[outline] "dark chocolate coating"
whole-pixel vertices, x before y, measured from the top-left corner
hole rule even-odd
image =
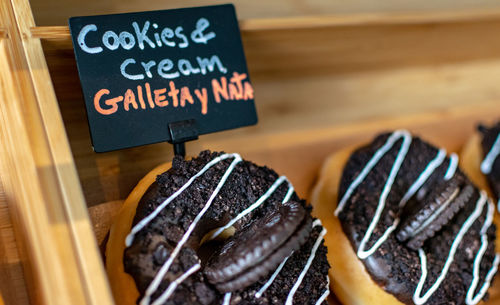
[[[202,267],[179,285],[165,304],[222,304],[224,296],[206,277],[204,271],[207,261],[202,257],[199,244],[202,238],[212,230],[224,225],[239,214],[264,194],[279,177],[273,170],[244,160],[238,163],[210,207],[200,221],[163,279],[158,290],[152,296],[152,300],[156,299],[168,286],[173,281],[194,265],[201,262]],[[231,162],[231,157],[217,164],[195,180],[191,186],[172,202],[145,228],[136,235],[133,244],[124,251],[124,270],[133,277],[140,294],[140,299],[158,271],[169,256],[192,222],[202,209]],[[261,262],[258,267],[269,271],[252,282],[248,287],[232,292],[231,304],[283,304],[310,254],[311,248],[319,233],[319,228],[314,228],[307,237],[303,245],[298,248],[289,259],[272,284],[260,298],[255,298],[255,294],[267,281],[273,271]],[[169,196],[185,184],[188,179],[193,176],[210,161],[221,154],[204,151],[196,158],[186,161],[179,157],[174,159],[171,169],[160,175],[139,202],[134,220],[134,225],[148,215]],[[326,249],[323,244],[319,248],[314,261],[294,297],[294,304],[314,304],[325,291],[327,283],[326,279],[329,267],[326,257]],[[288,184],[284,182],[263,204],[234,224],[236,232],[273,211],[280,205],[288,190]],[[310,213],[311,207],[293,193],[290,200],[298,203],[305,212],[302,223],[313,221]],[[247,274],[244,269],[241,275],[244,282],[248,282]],[[284,248],[289,252],[285,242],[282,247],[275,250],[273,254]],[[277,262],[271,255],[264,261]],[[249,275],[254,275],[258,272],[248,268]]]
[[[419,253],[397,238],[394,231],[381,246],[369,257],[361,261],[372,278],[379,286],[405,304],[413,304],[413,296],[422,274]],[[401,138],[382,158],[349,198],[339,216],[342,228],[356,253],[370,223],[374,217],[381,193],[401,146]],[[432,295],[426,304],[464,304],[466,293],[472,281],[474,259],[481,245],[480,232],[485,221],[488,208],[484,208],[480,215],[463,237],[447,275],[439,287]],[[385,207],[367,247],[371,248],[375,240],[379,239],[388,227],[392,225],[397,216],[403,216],[399,231],[409,213],[405,216],[399,206],[399,202],[407,191],[438,153],[438,149],[414,136],[410,147],[387,198]],[[460,207],[459,197],[468,199],[449,220],[437,218],[438,223],[437,228],[430,228],[434,235],[428,239],[429,232],[420,232],[426,237],[421,247],[426,254],[428,275],[423,288],[424,293],[434,283],[440,274],[449,252],[452,243],[463,224],[475,208],[480,192],[475,188],[470,198],[467,193],[461,192],[454,201]],[[390,134],[384,134],[379,136],[370,144],[357,150],[353,153],[345,166],[339,189],[339,199],[378,149],[385,144]],[[487,231],[488,245],[481,262],[479,283],[483,283],[495,257],[495,241],[496,229],[493,224]],[[430,196],[434,188],[442,182],[450,162],[448,157],[430,176],[421,188],[427,193],[423,198]],[[418,206],[418,192],[409,201],[406,208],[411,210],[413,204]],[[455,175],[463,176],[465,185],[472,184],[458,168]]]

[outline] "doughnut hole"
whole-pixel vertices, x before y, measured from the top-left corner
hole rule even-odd
[[[199,244],[199,246],[196,251],[198,256],[201,261],[202,267],[204,267],[211,255],[219,250],[225,243],[227,239],[234,235],[236,228],[232,226],[221,232],[215,239],[210,239],[214,232],[220,228],[215,228],[204,235]]]

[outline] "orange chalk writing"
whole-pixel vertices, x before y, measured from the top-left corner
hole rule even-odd
[[[137,87],[137,91],[140,107],[141,105],[141,109],[146,109],[146,107],[143,97],[142,86],[138,85]]]
[[[243,97],[243,88],[242,81],[247,77],[246,73],[238,74],[240,73],[234,72],[233,73],[233,77],[231,77],[230,81],[236,85],[239,98],[238,99],[244,98]]]
[[[129,106],[131,103],[134,109],[138,109],[138,106],[135,97],[135,95],[131,89],[128,89],[125,94],[124,99],[124,109],[127,111],[129,111]]]
[[[165,95],[162,95],[166,92],[166,88],[162,88],[164,89],[158,89],[153,91],[154,93],[154,100],[156,105],[160,107],[164,107],[168,105],[168,102]]]
[[[221,83],[218,82],[217,79],[212,79],[212,86],[214,97],[217,103],[221,103],[221,99],[220,97],[222,94],[222,97],[226,100],[230,99],[229,98],[229,97],[227,89],[227,81],[226,77],[221,77]]]
[[[230,78],[228,83],[226,77],[221,77],[220,81],[216,79],[212,79],[212,89],[215,101],[218,103],[220,103],[222,99],[227,100],[231,100],[235,101],[253,99],[254,92],[252,87],[247,79],[247,73],[241,73],[233,72],[232,77]]]
[[[154,101],[153,101],[151,93],[151,89],[149,83],[146,82],[145,85],[147,95],[147,99],[150,107],[153,108],[155,107]]]
[[[110,115],[119,111],[148,110],[155,109],[155,107],[164,107],[171,106],[172,108],[183,107],[200,103],[200,112],[204,115],[208,114],[209,101],[215,100],[216,103],[236,101],[252,100],[254,97],[254,90],[248,79],[247,74],[234,72],[230,78],[224,76],[210,80],[211,86],[192,89],[187,86],[177,87],[175,81],[169,81],[167,87],[161,88],[151,88],[150,83],[145,82],[134,87],[121,92],[122,95],[113,94],[107,89],[101,89],[94,95],[94,107],[99,114],[106,115]],[[209,94],[214,96],[209,98]],[[118,104],[123,101],[122,105]]]
[[[181,88],[180,101],[180,105],[183,107],[185,107],[187,100],[190,104],[194,104],[194,101],[192,96],[188,87],[185,86]]]
[[[232,83],[228,85],[229,91],[229,99],[234,100],[238,100],[243,99],[243,90],[238,90],[238,88]]]
[[[173,81],[170,81],[169,84],[170,90],[168,93],[169,96],[172,97],[173,102],[172,102],[174,107],[177,107],[178,105],[178,97],[179,91],[180,90],[176,89],[175,84]]]
[[[205,115],[206,113],[207,115],[208,107],[208,97],[207,90],[206,88],[202,88],[201,93],[199,89],[196,89],[194,90],[195,94],[200,101],[201,105],[202,105],[201,109],[201,113]]]
[[[103,95],[109,95],[110,91],[107,89],[101,89],[95,94],[94,99],[94,106],[96,110],[100,113],[104,115],[109,115],[114,113],[118,110],[118,106],[117,103],[123,101],[123,96],[120,96],[113,98],[105,100],[105,104],[111,107],[112,108],[105,109],[101,107],[100,102],[101,99]]]
[[[244,85],[244,100],[250,100],[254,99],[254,92],[253,88],[249,82],[245,82]]]

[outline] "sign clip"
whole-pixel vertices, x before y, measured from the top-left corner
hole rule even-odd
[[[174,152],[175,155],[179,155],[185,157],[186,153],[185,146],[185,142],[194,140],[198,139],[199,134],[198,129],[196,124],[196,120],[192,119],[180,121],[173,122],[168,124],[168,128],[170,137],[169,143],[173,144]]]

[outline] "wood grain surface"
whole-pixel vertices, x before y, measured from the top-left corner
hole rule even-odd
[[[300,142],[315,136],[318,131],[349,125],[412,115],[447,112],[460,107],[494,108],[500,100],[500,89],[497,78],[500,73],[500,40],[496,39],[500,28],[500,20],[484,20],[471,22],[451,22],[427,24],[352,26],[333,26],[287,30],[243,31],[243,41],[256,97],[256,104],[260,119],[257,126],[205,136],[187,145],[188,152],[194,153],[217,142],[220,150],[239,150],[232,142],[266,151],[259,139],[297,133],[298,137],[290,136],[289,141]],[[170,144],[159,144],[102,154],[94,154],[91,148],[84,107],[71,44],[67,38],[56,40],[42,40],[46,57],[87,204],[91,206],[103,202],[123,199],[141,176],[157,164],[169,160],[172,156]]]
[[[443,0],[439,1],[423,0],[419,1],[415,0],[406,1],[388,0],[371,1],[367,0],[353,0],[349,1],[335,0],[326,1],[310,0],[276,0],[272,1],[258,0],[249,1],[243,0],[230,1],[235,5],[239,18],[244,19],[269,18],[267,19],[309,16],[318,16],[335,14],[352,15],[364,14],[377,16],[389,13],[402,14],[414,12],[428,13],[447,12],[451,10],[472,11],[492,11],[500,7],[499,3],[494,0]],[[135,11],[169,9],[190,6],[211,5],[228,3],[224,0],[193,0],[188,2],[180,0],[163,1],[159,0],[149,0],[145,9],[143,1],[137,0],[130,0],[126,1],[112,0],[101,1],[95,0],[80,1],[76,0],[30,0],[37,25],[66,25],[68,17],[75,16],[131,12]]]
[[[0,304],[11,305],[17,304],[20,305],[28,305],[29,303],[28,294],[24,278],[24,274],[21,260],[17,245],[13,227],[9,212],[7,200],[1,182],[0,185],[0,280]]]
[[[325,27],[362,26],[401,25],[410,25],[435,24],[465,22],[473,22],[497,20],[500,18],[500,6],[498,9],[462,10],[427,12],[385,13],[366,13],[339,15],[324,15],[302,16],[275,18],[256,18],[239,20],[240,31],[244,33],[258,31],[302,29],[312,29]],[[49,40],[70,40],[70,32],[68,26],[35,26],[30,29],[31,37]]]
[[[497,82],[500,71],[500,6],[493,0],[470,1],[404,2],[390,0],[374,3],[363,0],[349,1],[237,1],[236,5],[242,21],[242,36],[256,97],[260,121],[258,126],[204,136],[198,141],[187,144],[188,154],[195,155],[202,149],[234,151],[259,164],[267,165],[288,176],[300,194],[308,198],[323,160],[331,153],[346,146],[366,141],[382,130],[407,128],[449,151],[458,151],[478,122],[500,118],[500,87]],[[31,1],[38,24],[33,20],[28,2],[20,0],[0,0],[0,66],[11,73],[0,73],[0,95],[5,102],[0,104],[1,173],[16,235],[21,256],[15,255],[9,220],[0,213],[0,234],[7,234],[4,250],[14,255],[9,260],[18,264],[9,274],[0,246],[0,292],[8,305],[19,295],[19,301],[27,300],[26,292],[18,282],[22,277],[19,262],[24,262],[24,271],[33,304],[111,304],[96,243],[102,241],[119,206],[139,179],[155,166],[172,158],[172,147],[166,143],[95,155],[91,148],[83,101],[70,40],[65,26],[42,27],[65,24],[69,15],[145,10],[140,1],[71,1],[63,4],[59,0]],[[148,9],[182,6],[184,1],[148,1]],[[21,182],[27,179],[34,182],[28,189]],[[495,296],[489,304],[500,304],[500,299]],[[190,5],[207,4],[207,1],[193,1]],[[74,278],[74,282],[66,282],[64,278]],[[5,275],[11,283],[4,282]]]
[[[0,0],[0,25],[8,34],[7,39],[0,40],[0,93],[0,143],[0,174],[2,181],[24,270],[24,277],[32,304],[113,304],[95,238],[92,229],[64,128],[39,39],[29,39],[29,29],[34,23],[29,3],[22,0]],[[17,304],[15,300],[8,299],[8,303]]]

